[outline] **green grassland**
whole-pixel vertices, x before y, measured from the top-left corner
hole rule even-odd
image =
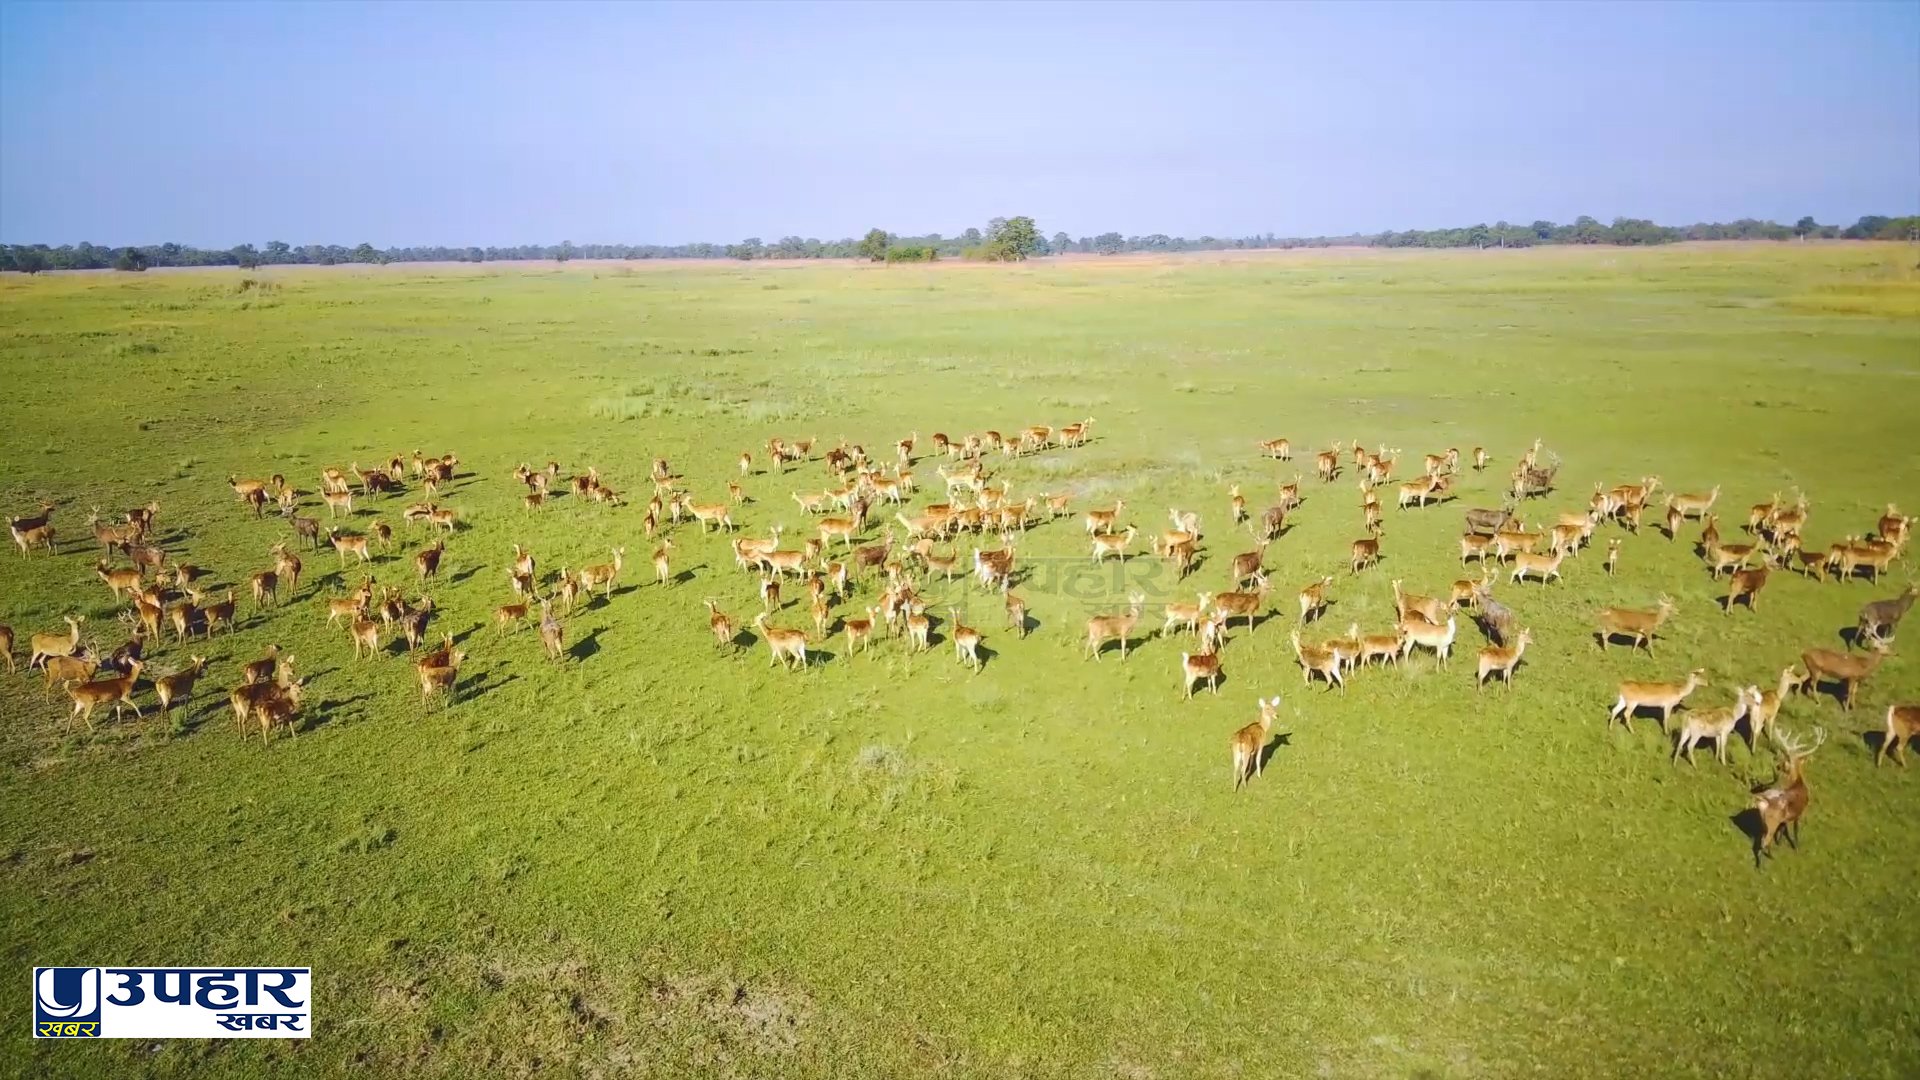
[[[279,472],[311,493],[324,466],[454,450],[462,475],[439,499],[464,515],[432,594],[469,655],[457,703],[425,709],[404,657],[359,661],[323,616],[338,562],[314,552],[298,597],[210,642],[154,649],[157,665],[200,651],[214,661],[188,716],[70,733],[35,675],[0,676],[0,1060],[17,1076],[1119,1076],[1912,1076],[1920,1071],[1920,773],[1872,764],[1884,706],[1920,697],[1915,639],[1903,640],[1848,714],[1829,697],[1790,701],[1783,724],[1833,734],[1812,762],[1805,843],[1758,868],[1735,816],[1775,768],[1769,753],[1672,766],[1657,722],[1607,729],[1615,682],[1711,671],[1696,706],[1725,704],[1907,581],[1910,557],[1880,586],[1776,574],[1756,612],[1725,613],[1685,531],[1627,537],[1617,578],[1589,551],[1555,584],[1499,588],[1537,638],[1510,691],[1473,689],[1473,628],[1452,661],[1359,672],[1345,695],[1304,687],[1287,643],[1298,586],[1332,572],[1336,604],[1308,639],[1390,624],[1390,581],[1441,595],[1456,577],[1461,509],[1496,505],[1506,469],[1535,436],[1564,460],[1560,488],[1527,517],[1583,508],[1591,486],[1658,474],[1673,491],[1724,487],[1722,531],[1738,535],[1748,505],[1799,487],[1811,498],[1810,544],[1868,532],[1887,501],[1920,510],[1920,279],[1911,247],[1853,244],[1061,261],[1015,267],[614,266],[188,272],[0,279],[0,503],[13,515],[57,499],[58,557],[0,557],[0,618],[25,637],[78,610],[107,649],[121,638],[85,518],[158,499],[167,548],[242,585],[289,530],[240,507],[224,480]],[[1145,535],[1166,527],[1169,506],[1202,512],[1206,558],[1188,587],[1150,557],[1083,581],[1088,548],[1077,518],[1034,528],[1020,543],[1035,631],[1023,641],[1001,628],[998,599],[935,583],[987,637],[984,671],[959,666],[941,624],[926,655],[892,642],[854,658],[836,636],[804,673],[771,669],[764,647],[718,652],[701,601],[714,596],[743,623],[758,604],[720,536],[675,528],[677,585],[655,586],[639,509],[561,498],[528,514],[509,470],[554,458],[645,502],[649,460],[662,455],[709,501],[770,435],[858,441],[887,458],[896,437],[1068,422],[1097,417],[1090,445],[989,464],[1021,494],[1073,491],[1078,508],[1122,498]],[[1362,521],[1351,476],[1308,497],[1268,556],[1278,613],[1227,645],[1220,693],[1180,698],[1177,642],[1136,633],[1132,655],[1083,659],[1082,621],[1142,584],[1159,600],[1225,587],[1229,557],[1251,545],[1226,519],[1226,486],[1242,483],[1256,512],[1295,468],[1257,457],[1255,439],[1283,435],[1303,449],[1358,439],[1418,453],[1485,444],[1497,467],[1465,477],[1455,503],[1389,515],[1381,567],[1345,572]],[[316,970],[316,1037],[307,1043],[30,1043],[28,966],[50,964],[307,964]],[[512,542],[536,551],[544,574],[629,549],[621,587],[570,619],[567,661],[489,625]],[[237,739],[223,694],[270,641],[296,654],[311,693],[298,740]],[[825,484],[817,462],[745,479],[744,533],[810,532],[788,493]],[[1602,604],[1648,605],[1668,591],[1681,609],[1650,655],[1594,647],[1591,613]],[[1234,793],[1226,741],[1270,693],[1286,696],[1266,775]],[[397,519],[416,490],[361,505],[404,541],[375,576],[417,592],[409,555],[427,536]],[[929,459],[915,507],[942,497]]]

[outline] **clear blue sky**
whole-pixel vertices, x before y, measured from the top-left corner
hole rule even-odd
[[[733,241],[749,235],[845,237],[877,224],[899,233],[956,232],[996,215],[1031,213],[1048,233],[1307,234],[1626,214],[1675,224],[1750,216],[1835,222],[1920,209],[1920,3],[1508,5],[782,4],[42,4],[0,0],[0,239],[12,242],[438,244]]]

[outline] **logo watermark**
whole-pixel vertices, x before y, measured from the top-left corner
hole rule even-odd
[[[308,1038],[312,1016],[310,968],[177,968],[37,967],[33,970],[34,1038]]]

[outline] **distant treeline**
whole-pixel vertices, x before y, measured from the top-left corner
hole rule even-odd
[[[441,261],[459,262],[681,259],[841,259],[877,257],[873,231],[865,241],[849,238],[827,241],[790,235],[770,244],[756,237],[732,244],[696,243],[677,245],[584,244],[525,245],[509,247],[378,247],[270,242],[259,248],[247,243],[230,249],[204,249],[176,243],[108,248],[87,242],[71,245],[0,245],[0,271],[99,269],[143,270],[149,267],[299,265]],[[1617,218],[1609,225],[1585,215],[1566,225],[1540,220],[1524,226],[1501,222],[1456,228],[1310,237],[1280,237],[1270,234],[1233,238],[1204,236],[1194,239],[1157,234],[1127,237],[1117,232],[1081,237],[1033,232],[1018,257],[1071,253],[1179,252],[1347,246],[1453,248],[1505,248],[1555,244],[1651,245],[1691,240],[1787,240],[1800,238],[1902,240],[1920,236],[1920,215],[1897,217],[1868,215],[1847,226],[1820,224],[1808,216],[1791,226],[1759,219],[1665,227],[1643,219]],[[956,236],[887,234],[879,250],[914,259],[995,257],[995,229],[1009,219],[994,219],[988,235],[973,227]]]

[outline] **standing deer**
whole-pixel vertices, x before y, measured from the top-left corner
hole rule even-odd
[[[1684,752],[1690,766],[1695,764],[1693,750],[1701,739],[1713,739],[1716,745],[1716,758],[1722,766],[1726,764],[1726,749],[1736,727],[1761,700],[1761,693],[1756,685],[1737,689],[1735,702],[1732,706],[1694,711],[1689,711],[1676,738],[1671,760],[1676,763]]]
[[[191,697],[197,678],[203,674],[207,664],[207,658],[195,655],[188,667],[175,673],[154,679],[153,685],[163,719],[170,717],[170,708],[176,703],[186,704]]]
[[[28,668],[40,667],[49,658],[74,656],[80,651],[80,624],[86,622],[86,616],[64,616],[68,629],[68,634],[36,633],[31,638],[31,652]]]
[[[1218,654],[1214,652],[1194,654],[1181,652],[1182,681],[1185,699],[1191,700],[1196,683],[1205,683],[1216,696],[1221,673],[1221,662]]]
[[[1518,633],[1512,644],[1507,646],[1487,646],[1479,652],[1476,685],[1477,689],[1483,688],[1486,680],[1493,675],[1499,675],[1507,688],[1511,689],[1513,672],[1531,639],[1530,629],[1523,628]]]
[[[1801,820],[1809,804],[1810,794],[1804,778],[1804,763],[1826,740],[1825,728],[1815,727],[1815,740],[1811,746],[1775,731],[1774,740],[1781,751],[1782,762],[1773,785],[1754,795],[1751,806],[1760,816],[1761,832],[1755,849],[1755,865],[1759,868],[1763,856],[1771,857],[1771,846],[1775,836],[1784,835],[1797,851]]]
[[[978,630],[961,624],[957,610],[949,607],[951,631],[956,650],[957,659],[977,672],[982,668],[982,661],[977,650],[984,637]]]
[[[1258,720],[1238,730],[1233,736],[1231,742],[1234,790],[1238,791],[1251,777],[1263,774],[1262,756],[1274,723],[1281,697],[1277,695],[1270,699],[1256,699],[1261,713]]]
[[[540,633],[544,650],[550,660],[561,660],[564,648],[564,627],[553,611],[551,598],[541,598],[540,603],[541,608],[540,621]]]
[[[1810,675],[1803,685],[1809,692],[1817,692],[1821,681],[1838,683],[1840,687],[1839,699],[1844,709],[1851,710],[1858,685],[1872,675],[1890,654],[1885,644],[1876,640],[1868,641],[1870,652],[1862,658],[1825,649],[1811,649],[1804,651],[1801,658]]]
[[[1144,593],[1134,592],[1129,594],[1130,607],[1125,615],[1101,615],[1088,619],[1086,626],[1086,655],[1098,661],[1105,644],[1115,640],[1119,641],[1121,660],[1125,659],[1130,635],[1138,621],[1146,598]]]
[[[143,662],[137,659],[129,662],[129,671],[122,676],[69,685],[68,692],[74,703],[67,727],[70,732],[75,719],[83,719],[90,734],[94,729],[91,718],[94,709],[102,704],[113,703],[116,721],[120,718],[123,707],[132,707],[137,719],[142,716],[139,706],[133,699],[133,693]]]
[[[1875,758],[1876,768],[1882,760],[1891,754],[1903,768],[1907,765],[1906,744],[1920,734],[1920,704],[1889,705],[1886,715],[1886,728]]]
[[[1678,684],[1629,681],[1621,683],[1617,699],[1609,714],[1609,725],[1618,718],[1631,733],[1631,720],[1635,711],[1641,707],[1660,710],[1663,731],[1669,726],[1672,710],[1696,689],[1708,685],[1705,669],[1696,669],[1690,672],[1685,682]]]
[[[808,664],[806,635],[801,631],[771,626],[768,621],[770,615],[764,611],[755,617],[754,624],[768,644],[770,655],[770,666],[778,664],[791,670],[796,666],[804,668]]]

